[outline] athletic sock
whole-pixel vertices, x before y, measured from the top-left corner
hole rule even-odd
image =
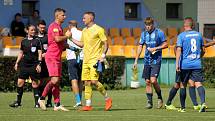
[[[86,102],[86,106],[91,106],[91,100],[92,94],[92,90],[91,86],[87,85],[85,87],[85,96]]]
[[[162,101],[162,95],[161,90],[157,90],[159,91],[155,90],[157,94],[159,100],[160,98]]]
[[[103,85],[99,82],[98,81],[96,87],[97,85],[97,89],[105,98],[106,100],[108,98],[107,93]]]
[[[23,87],[17,87],[17,103],[20,104],[21,104],[22,97],[23,93]]]
[[[205,103],[205,90],[203,86],[201,86],[197,88],[200,98],[201,102],[201,104]]]
[[[148,103],[152,104],[152,98],[153,94],[151,93],[146,93],[147,99],[148,99]]]
[[[177,93],[178,89],[179,88],[172,87],[169,93],[169,95],[168,99],[166,103],[166,105],[171,105],[172,101]]]
[[[42,98],[46,97],[49,92],[51,91],[54,86],[55,85],[51,83],[53,82],[49,81],[45,87],[42,94],[41,99],[44,100]]]
[[[78,93],[76,94],[75,95],[76,103],[81,103],[80,94]]]
[[[35,101],[35,105],[38,105],[39,93],[39,89],[37,88],[33,88],[33,92]]]
[[[186,88],[180,88],[180,98],[181,108],[184,109],[185,109],[185,105],[186,95]]]
[[[51,104],[52,98],[52,93],[50,91],[48,94],[47,104]]]
[[[190,86],[189,89],[189,94],[194,106],[197,106],[198,105],[196,97],[196,91],[194,86]]]

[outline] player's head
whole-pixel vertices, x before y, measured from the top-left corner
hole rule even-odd
[[[78,22],[75,20],[70,20],[69,23],[69,28],[73,28],[73,27],[77,28]]]
[[[55,20],[61,23],[63,23],[66,17],[65,14],[66,11],[64,9],[60,8],[56,8],[54,12],[55,18]]]
[[[28,34],[28,37],[32,37],[35,36],[36,32],[36,30],[35,26],[30,24],[31,25],[27,25],[25,29],[27,34]]]
[[[94,22],[95,17],[95,13],[93,12],[87,11],[89,12],[85,12],[83,16],[83,21],[86,26],[93,22]]]
[[[38,25],[37,23],[37,28],[40,33],[45,33],[46,31],[46,24],[45,20],[39,20]]]
[[[195,28],[194,27],[194,20],[190,17],[186,17],[184,20],[184,29],[187,30]]]
[[[152,17],[146,17],[144,21],[146,31],[151,31],[154,27],[154,21]]]

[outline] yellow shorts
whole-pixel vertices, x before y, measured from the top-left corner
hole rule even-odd
[[[93,80],[98,80],[99,78],[99,74],[96,69],[96,68],[93,67],[94,64],[89,64],[83,63],[82,68],[82,76],[81,74],[82,81]]]

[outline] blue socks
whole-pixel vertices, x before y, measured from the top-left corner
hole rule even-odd
[[[197,106],[198,105],[196,97],[196,93],[195,86],[191,86],[190,88],[189,86],[189,94],[194,106]]]
[[[152,104],[152,98],[153,94],[151,93],[146,93],[148,101],[148,103]]]
[[[81,103],[81,101],[80,94],[78,93],[76,94],[75,95],[76,103]]]
[[[180,98],[181,108],[184,109],[185,109],[185,105],[186,95],[186,88],[180,88]]]
[[[178,89],[179,88],[172,87],[172,89],[170,90],[168,99],[166,103],[166,105],[171,105],[172,101],[177,93]]]
[[[197,88],[200,98],[201,102],[201,104],[205,103],[205,90],[203,86],[201,86]]]

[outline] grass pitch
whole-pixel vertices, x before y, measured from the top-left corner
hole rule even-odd
[[[16,93],[0,93],[0,121],[77,121],[137,121],[215,121],[215,89],[206,89],[206,100],[208,107],[207,112],[203,113],[199,113],[198,111],[193,110],[191,103],[188,92],[187,95],[186,105],[187,107],[185,113],[180,113],[176,111],[169,111],[164,109],[156,109],[156,94],[154,94],[154,105],[153,109],[144,109],[146,103],[145,88],[139,88],[141,89],[125,90],[120,90],[108,91],[109,95],[112,97],[113,101],[112,111],[104,111],[104,100],[102,96],[96,91],[94,91],[93,98],[93,111],[88,112],[84,112],[78,111],[73,108],[74,102],[74,95],[70,92],[62,92],[61,95],[62,104],[70,110],[69,112],[54,112],[52,108],[51,108],[46,111],[42,111],[34,108],[33,95],[32,93],[24,93],[22,104],[22,107],[18,108],[11,108],[7,105],[16,99]],[[164,88],[162,89],[164,101],[165,102],[168,96],[169,88]],[[173,102],[174,106],[179,106],[179,97],[178,94]]]

